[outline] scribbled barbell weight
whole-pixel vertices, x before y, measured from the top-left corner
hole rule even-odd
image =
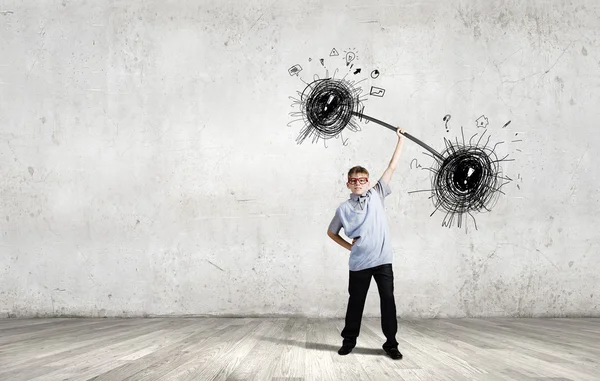
[[[352,89],[347,82],[339,80],[332,80],[324,79],[315,81],[306,88],[309,89],[306,100],[305,107],[306,116],[310,124],[324,136],[336,136],[349,124],[353,116],[352,112],[357,109],[359,101],[355,97]]]
[[[363,89],[353,86],[353,82],[341,79],[327,78],[316,80],[309,84],[300,95],[300,100],[295,99],[294,105],[298,104],[300,108],[299,113],[292,113],[293,116],[301,116],[306,123],[298,139],[299,144],[308,136],[326,139],[335,137],[348,127],[355,131],[359,128],[354,117],[364,118],[396,132],[396,127],[362,113],[363,106],[360,97]],[[402,134],[429,151],[440,160],[445,159],[439,153],[415,137],[407,133]]]
[[[462,222],[462,217],[473,212],[488,212],[494,206],[502,187],[505,183],[501,183],[502,179],[506,179],[502,175],[502,170],[499,164],[502,160],[498,159],[495,153],[495,147],[479,146],[479,142],[475,145],[463,143],[452,144],[446,140],[447,147],[443,154],[445,158],[443,162],[436,162],[432,168],[432,197],[436,210],[440,209],[446,213],[444,223],[450,225],[455,217],[460,228]]]

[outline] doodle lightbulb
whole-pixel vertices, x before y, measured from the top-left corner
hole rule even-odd
[[[345,57],[346,61],[346,65],[348,66],[355,58],[356,57],[355,53],[350,51],[349,53],[348,51]]]

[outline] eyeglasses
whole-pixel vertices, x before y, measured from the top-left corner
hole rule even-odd
[[[365,184],[369,181],[368,178],[362,177],[364,178],[349,178],[348,181],[350,184],[355,185],[357,182],[361,184]]]

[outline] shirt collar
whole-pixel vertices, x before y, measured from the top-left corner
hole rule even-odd
[[[354,201],[362,201],[367,198],[367,193],[363,194],[365,195],[360,195],[352,193],[350,195],[350,199]]]
[[[365,205],[369,197],[368,194],[368,190],[364,195],[360,195],[352,193],[350,195],[350,199],[357,203],[359,208],[362,210],[364,210]]]

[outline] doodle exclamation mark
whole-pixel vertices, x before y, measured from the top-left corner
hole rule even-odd
[[[328,100],[326,105],[325,106],[324,111],[327,111],[327,108],[331,103],[335,96],[334,95],[330,95],[330,96]]]

